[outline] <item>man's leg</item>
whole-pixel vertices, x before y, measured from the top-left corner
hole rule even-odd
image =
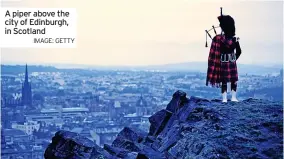
[[[227,82],[222,82],[221,90],[222,94],[222,102],[226,103],[227,101]]]
[[[238,102],[238,100],[236,96],[237,88],[237,82],[231,82],[231,90],[232,96],[231,101]]]

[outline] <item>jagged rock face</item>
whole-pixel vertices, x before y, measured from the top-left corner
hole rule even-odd
[[[210,101],[205,99],[195,97],[187,98],[185,92],[178,91],[174,93],[173,98],[166,108],[156,113],[148,119],[151,125],[148,133],[142,131],[135,128],[126,127],[121,131],[111,145],[104,145],[103,149],[96,145],[88,144],[92,149],[92,153],[87,153],[86,158],[96,159],[113,158],[124,158],[131,159],[135,158],[156,159],[178,159],[182,158],[186,159],[195,158],[199,159],[208,158],[212,159],[241,158],[282,158],[283,142],[283,122],[283,112],[281,103],[277,103],[262,100],[250,99],[237,103],[231,102],[224,104],[217,100]],[[73,152],[64,136],[62,142],[55,141],[46,149],[45,157],[50,156],[54,156],[60,152]],[[82,141],[73,140],[76,144],[81,145],[81,142],[86,142],[84,138]],[[73,154],[81,154],[80,150],[75,152]],[[54,151],[59,148],[61,151]]]
[[[50,144],[46,150],[44,155],[45,159],[61,159],[65,158],[72,159],[81,159],[90,158],[92,152],[95,145],[93,142],[86,138],[77,134],[72,132],[62,131],[58,131],[52,139],[52,143]]]

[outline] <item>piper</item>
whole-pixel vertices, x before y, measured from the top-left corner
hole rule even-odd
[[[239,38],[235,38],[235,21],[231,16],[222,14],[222,7],[221,9],[221,14],[218,18],[220,23],[219,27],[221,28],[221,34],[216,35],[213,39],[206,29],[206,41],[207,39],[207,34],[212,40],[212,42],[209,54],[208,60],[208,64],[206,84],[208,86],[209,84],[214,87],[221,87],[222,98],[222,102],[227,103],[227,83],[231,83],[231,90],[232,96],[231,101],[238,102],[238,100],[236,96],[238,76],[237,64],[236,62],[238,58],[239,58],[241,54],[241,50],[239,42]],[[214,25],[213,28],[216,34]],[[207,46],[207,40],[206,42],[206,48]]]

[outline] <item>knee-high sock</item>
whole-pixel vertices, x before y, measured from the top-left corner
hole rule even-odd
[[[231,90],[236,92],[237,90],[237,82],[231,82]]]
[[[222,93],[227,92],[227,83],[225,82],[223,82],[221,88],[221,93],[224,94]]]

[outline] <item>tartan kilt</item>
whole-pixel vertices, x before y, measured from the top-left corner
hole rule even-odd
[[[238,74],[236,61],[232,62],[228,61],[230,62],[221,62],[221,69],[220,74],[221,82],[234,82],[238,81]]]

